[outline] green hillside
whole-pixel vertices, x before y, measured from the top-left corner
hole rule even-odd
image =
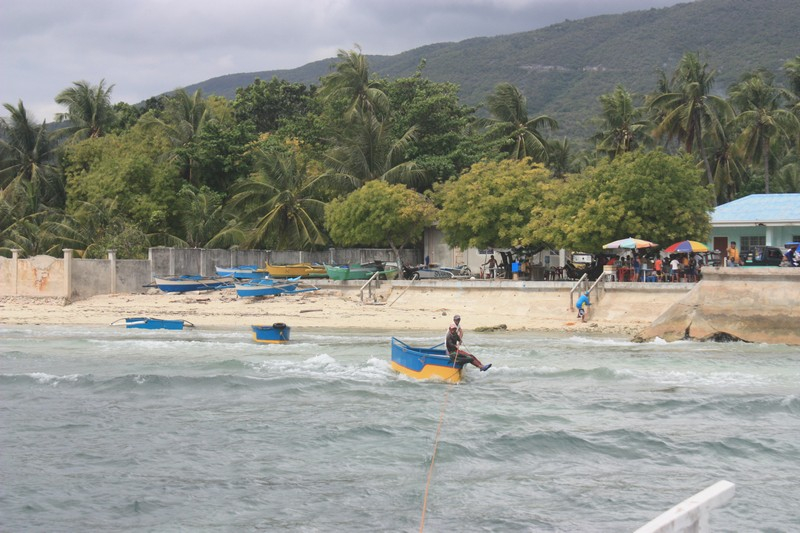
[[[800,54],[800,0],[700,0],[666,8],[595,17],[565,22],[534,31],[425,46],[392,56],[368,56],[371,68],[380,75],[392,78],[412,74],[422,59],[426,61],[425,74],[434,81],[449,81],[460,85],[462,101],[475,105],[481,103],[499,81],[507,81],[520,87],[527,96],[530,114],[547,114],[561,122],[559,136],[586,137],[592,132],[586,121],[598,113],[597,97],[620,83],[634,93],[646,93],[654,88],[659,68],[670,74],[684,52],[695,51],[718,72],[715,92],[721,93],[743,73],[759,66],[779,73],[783,62]],[[311,63],[296,69],[237,74],[219,77],[188,87],[192,91],[199,87],[206,93],[234,97],[236,88],[248,85],[257,77],[267,80],[274,76],[294,82],[315,83],[327,72],[334,59]]]

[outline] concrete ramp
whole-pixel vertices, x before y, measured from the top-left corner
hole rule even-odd
[[[670,341],[685,339],[706,340],[737,340],[778,344],[800,345],[800,268],[782,267],[722,268],[703,268],[703,279],[684,297],[669,308],[634,338],[639,341],[648,341],[657,337]]]

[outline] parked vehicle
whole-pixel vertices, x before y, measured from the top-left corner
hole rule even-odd
[[[783,259],[783,253],[780,248],[769,246],[754,246],[741,255],[743,262],[743,266],[747,267],[764,266],[780,266]]]

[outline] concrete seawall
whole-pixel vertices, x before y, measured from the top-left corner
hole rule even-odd
[[[800,269],[792,268],[766,267],[762,268],[708,268],[703,270],[703,280],[688,293],[637,335],[636,339],[644,341],[659,337],[669,341],[688,338],[699,340],[739,340],[764,343],[800,345]]]

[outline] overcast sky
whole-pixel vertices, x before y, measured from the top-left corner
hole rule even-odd
[[[191,0],[3,0],[0,9],[0,102],[16,106],[19,99],[37,120],[52,120],[53,114],[64,110],[53,101],[58,92],[83,79],[96,86],[102,79],[113,86],[112,101],[134,103],[171,90],[226,74],[295,68],[312,61],[334,57],[338,49],[351,49],[357,43],[365,54],[394,54],[427,44],[526,31],[557,23],[591,16],[674,5],[679,0],[229,0],[225,1]],[[0,115],[7,116],[5,109],[0,109]]]

